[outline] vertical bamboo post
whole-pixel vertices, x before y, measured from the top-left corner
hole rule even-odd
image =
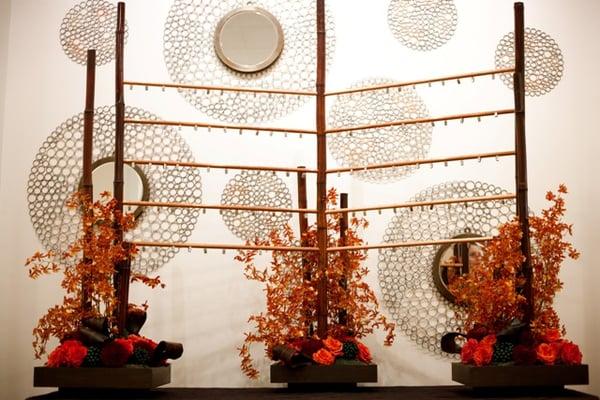
[[[96,49],[90,49],[87,53],[86,88],[86,94],[84,116],[83,145],[83,161],[82,192],[84,203],[84,208],[81,212],[86,215],[82,219],[85,242],[89,243],[92,228],[85,223],[85,219],[93,212],[90,206],[93,201],[92,159],[93,147],[93,135],[96,69]],[[84,277],[82,283],[82,306],[85,313],[91,309],[91,302],[88,291],[88,278]],[[88,264],[91,262],[84,247],[83,254],[84,263]]]
[[[346,239],[348,227],[348,212],[344,210],[341,214],[339,223],[340,225],[340,230],[339,234],[340,238],[340,242],[339,246],[347,246],[347,239]],[[349,263],[349,258],[348,251],[344,251],[340,253],[344,267],[344,276],[341,281],[340,284],[343,289],[347,289],[347,274]],[[340,310],[338,314],[338,321],[340,325],[346,326],[348,323],[348,319],[347,310]],[[340,193],[340,209],[348,209],[348,193]]]
[[[306,183],[306,173],[300,170],[297,174],[298,200],[298,208],[305,209],[308,207]],[[299,234],[301,246],[306,248],[307,244],[304,236],[308,229],[308,219],[306,213],[298,213],[299,223]],[[306,332],[308,336],[312,336],[314,327],[310,320],[310,316],[313,314],[307,301],[305,301],[303,305],[305,314],[307,318],[308,324],[306,327]],[[304,280],[309,282],[312,278],[312,275],[309,264],[306,259],[306,254],[302,253],[302,268]],[[304,165],[297,168],[305,169]]]
[[[515,159],[517,215],[523,232],[521,243],[521,250],[525,258],[523,265],[523,273],[525,280],[524,292],[527,302],[525,317],[525,322],[530,323],[534,316],[534,298],[532,281],[533,273],[531,261],[530,234],[529,230],[528,207],[527,159],[526,154],[525,96],[525,39],[524,16],[524,7],[522,2],[514,3],[515,18],[514,25],[515,47],[515,72],[513,77],[515,113],[515,149],[516,155]]]
[[[127,244],[123,243],[123,232],[120,220],[123,214],[124,161],[125,108],[124,99],[124,47],[125,25],[125,2],[118,2],[118,9],[116,39],[115,82],[116,119],[115,134],[115,160],[114,183],[114,196],[116,200],[115,219],[115,227],[117,244],[122,244],[127,248]],[[123,334],[125,330],[128,304],[130,272],[130,259],[118,263],[116,267],[115,288],[117,292],[117,325],[119,333]]]
[[[327,166],[326,151],[326,121],[325,98],[326,68],[325,0],[317,0],[317,59],[316,94],[316,120],[317,142],[317,224],[318,266],[320,277],[317,287],[317,300],[318,304],[317,317],[317,335],[321,338],[325,338],[328,330],[328,313],[327,280],[326,272],[328,260],[327,247],[327,220],[325,212],[327,204],[326,171]]]

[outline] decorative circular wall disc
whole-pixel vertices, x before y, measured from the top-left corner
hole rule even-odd
[[[328,134],[328,145],[333,156],[340,166],[357,168],[353,175],[362,180],[381,183],[397,180],[413,172],[417,168],[413,166],[366,170],[360,168],[367,165],[417,160],[422,159],[428,154],[433,130],[432,124],[414,124],[348,132]],[[402,90],[382,90],[339,96],[330,113],[329,128],[339,128],[353,126],[367,125],[418,118],[427,118],[429,114],[426,106],[416,91],[410,88],[402,88]],[[352,86],[359,87],[390,83],[389,79],[368,79]]]
[[[439,48],[451,39],[455,32],[458,21],[457,10],[453,0],[391,0],[388,9],[388,24],[395,38],[405,46],[414,50],[427,51]]]
[[[315,92],[316,76],[316,6],[314,0],[264,0],[253,2],[237,0],[174,0],[170,9],[164,31],[164,55],[167,68],[173,81],[185,84],[268,89],[282,89]],[[256,72],[239,72],[225,65],[215,53],[214,36],[220,21],[230,12],[249,5],[264,9],[274,16],[281,26],[285,42],[281,55],[266,68]],[[277,119],[297,109],[308,101],[309,96],[272,95],[235,92],[181,90],[180,92],[190,104],[214,118],[232,123],[251,123]],[[327,13],[327,64],[331,62],[335,47],[333,18]]]
[[[242,171],[230,180],[222,193],[221,204],[230,205],[278,208],[292,208],[291,194],[285,182],[275,175],[269,172],[257,171]],[[224,221],[231,232],[238,237],[245,240],[264,239],[274,230],[282,228],[290,219],[293,214],[285,212],[226,210],[222,210],[221,214]]]
[[[113,60],[115,55],[115,36],[117,17],[117,6],[111,2],[103,0],[86,0],[77,4],[66,13],[60,28],[60,39],[63,50],[70,59],[78,64],[85,65],[87,60],[87,49],[96,49],[97,65],[104,65]]]
[[[534,28],[526,27],[525,32],[525,91],[528,96],[540,96],[548,93],[556,87],[562,78],[564,70],[564,65],[562,52],[555,40],[545,32]],[[497,68],[511,68],[515,66],[514,51],[514,32],[510,32],[501,39],[496,49],[495,58],[495,63]],[[509,88],[513,89],[513,79],[512,74],[502,74],[501,79]]]
[[[54,130],[39,149],[32,166],[27,187],[29,212],[37,236],[46,248],[60,254],[81,234],[80,214],[65,207],[65,202],[71,194],[78,190],[82,174],[82,152],[83,114],[78,114],[66,120]],[[127,124],[125,135],[125,159],[175,160],[183,162],[193,162],[193,156],[187,144],[176,131],[169,127]],[[162,208],[153,207],[144,209],[137,220],[137,226],[127,235],[126,240],[165,242],[185,242],[192,233],[198,218],[198,210],[177,208]],[[147,178],[149,201],[160,202],[181,202],[200,203],[202,195],[200,172],[191,168],[136,165]],[[93,161],[114,156],[114,136],[115,114],[114,107],[100,107],[95,110]],[[133,262],[134,271],[152,272],[170,260],[176,253],[178,249],[170,248],[143,247]],[[126,108],[126,118],[159,120],[155,115],[138,108]]]
[[[388,249],[379,251],[378,277],[383,297],[383,303],[396,322],[399,329],[418,345],[432,353],[445,356],[440,347],[440,340],[444,333],[457,330],[461,325],[456,317],[457,305],[447,300],[436,287],[432,272],[432,265],[440,246],[428,246]],[[399,209],[387,227],[383,241],[387,243],[394,242],[422,241],[448,239],[467,234],[475,236],[488,236],[497,234],[497,226],[508,221],[514,216],[514,201],[498,202],[489,201],[433,207],[416,208],[412,211],[407,208]],[[442,199],[487,196],[505,194],[504,190],[488,183],[459,181],[440,184],[429,188],[416,195],[411,201],[429,201]]]

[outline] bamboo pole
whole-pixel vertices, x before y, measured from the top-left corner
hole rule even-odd
[[[397,167],[412,166],[440,163],[446,163],[455,161],[478,160],[489,158],[514,156],[516,153],[513,151],[504,151],[500,152],[481,153],[466,155],[434,158],[384,163],[359,166],[335,168],[326,170],[328,174],[354,172],[358,172],[362,171]]]
[[[159,166],[201,168],[231,170],[242,170],[261,171],[274,172],[297,173],[317,173],[316,169],[299,168],[283,167],[259,166],[240,165],[230,164],[195,163],[193,162],[165,161],[159,160],[146,160],[126,159],[123,163],[134,165],[154,165]]]
[[[166,202],[140,201],[124,201],[122,205],[140,207],[152,207],[175,208],[188,208],[203,209],[226,210],[262,212],[285,213],[316,214],[318,210],[310,209],[288,208],[265,207],[255,206],[231,205],[210,205],[190,203]]]
[[[504,68],[500,69],[496,69],[446,76],[430,79],[418,80],[405,82],[401,82],[368,86],[364,87],[330,92],[326,93],[326,96],[336,96],[370,91],[379,90],[395,89],[405,87],[409,87],[418,85],[449,81],[493,75],[505,74],[514,72],[515,68]]]
[[[163,89],[166,88],[185,89],[190,90],[202,90],[219,92],[241,92],[261,94],[291,95],[296,96],[314,96],[317,94],[312,92],[281,89],[272,89],[250,88],[237,87],[215,86],[197,85],[177,83],[163,83],[134,81],[124,81],[124,85],[132,87],[134,86],[151,87],[155,87]]]
[[[318,252],[318,247],[284,246],[273,246],[251,245],[224,244],[212,243],[178,243],[160,242],[138,241],[134,241],[129,244],[138,247],[158,247],[167,248],[190,249],[202,249],[233,250],[240,250],[244,251],[251,250],[261,251],[304,252]]]
[[[525,317],[525,322],[529,323],[534,319],[535,301],[533,290],[533,271],[531,263],[531,256],[529,222],[527,168],[526,143],[525,104],[525,38],[524,15],[524,7],[522,1],[514,4],[515,19],[514,23],[515,39],[515,71],[513,80],[515,109],[515,146],[516,152],[515,167],[517,198],[517,214],[523,233],[521,241],[521,250],[525,259],[523,263],[523,275],[525,279],[524,293],[527,303]]]
[[[83,144],[82,191],[85,206],[82,212],[85,213],[87,218],[91,218],[93,214],[91,206],[93,199],[93,181],[92,177],[93,139],[94,111],[95,104],[96,60],[96,49],[90,49],[87,53],[86,88],[86,95],[84,117]],[[84,312],[91,311],[92,305],[88,292],[89,288],[89,277],[84,277],[82,283],[82,305]],[[90,242],[92,235],[92,227],[85,223],[85,218],[82,218],[84,239],[86,243]],[[89,265],[91,261],[84,246],[83,253],[83,262]]]
[[[462,243],[485,242],[495,239],[492,237],[478,237],[476,238],[463,238],[442,240],[420,241],[399,242],[393,243],[385,243],[373,245],[350,246],[329,247],[328,252],[357,251],[362,250],[386,249],[393,248],[418,247]]]
[[[511,200],[516,198],[516,194],[505,194],[503,195],[497,195],[474,197],[470,197],[450,199],[444,199],[428,201],[420,201],[400,203],[384,205],[341,209],[332,209],[326,210],[326,214],[337,214],[342,212],[349,213],[384,210],[389,209],[407,208],[430,207],[443,205],[458,204],[478,202]]]
[[[317,301],[318,305],[317,316],[317,335],[323,339],[327,336],[328,328],[327,266],[328,262],[327,245],[328,236],[327,227],[327,217],[325,213],[327,205],[327,178],[326,129],[325,87],[326,83],[326,37],[325,14],[325,0],[317,0],[316,10],[317,22],[317,44],[316,111],[317,145],[317,231],[317,241],[319,250],[318,263],[320,277],[317,287]]]
[[[310,135],[315,135],[316,131],[309,130],[290,128],[264,127],[245,125],[224,124],[181,121],[168,121],[160,120],[138,119],[124,119],[126,124],[152,125],[155,126],[167,126],[186,127],[199,128],[222,129],[236,131],[265,132],[297,134],[301,135],[305,134]]]
[[[115,161],[114,184],[114,196],[116,200],[115,218],[116,244],[121,244],[127,249],[129,244],[123,243],[123,230],[119,220],[123,216],[124,152],[125,116],[124,87],[123,83],[124,77],[124,48],[125,26],[125,2],[118,2],[118,9],[116,39],[115,82],[116,117],[115,138]],[[120,336],[125,333],[129,294],[129,287],[131,260],[129,259],[119,262],[116,266],[115,287],[117,294],[117,326]]]
[[[340,246],[343,247],[347,246],[348,215],[347,209],[348,209],[348,193],[340,193],[340,207],[342,210],[339,220],[340,230],[339,234],[340,238]],[[341,254],[344,273],[340,285],[343,289],[347,289],[347,285],[348,267],[350,262],[348,251],[343,251]],[[338,312],[338,321],[340,325],[345,326],[348,324],[348,317],[347,310],[343,309]]]
[[[308,206],[305,167],[299,166],[297,176],[298,207],[305,210]],[[299,213],[298,217],[299,219],[299,233],[300,243],[302,247],[306,247],[307,243],[305,235],[308,230],[308,219],[306,213]],[[314,326],[310,321],[310,317],[313,313],[307,300],[303,299],[304,314],[307,318],[308,323],[305,329],[306,329],[307,337],[311,337],[314,332]],[[311,281],[312,277],[312,272],[305,256],[302,256],[302,269],[305,282]]]
[[[495,110],[479,112],[450,115],[438,117],[420,118],[374,124],[327,129],[326,134],[333,134],[347,132],[351,132],[363,130],[382,128],[397,126],[431,123],[446,121],[471,119],[492,116],[496,116],[508,114],[512,114],[516,111],[513,109],[498,109],[500,110]]]

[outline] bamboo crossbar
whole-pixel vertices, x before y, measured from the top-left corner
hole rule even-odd
[[[363,87],[330,92],[326,93],[326,96],[336,96],[370,91],[392,89],[441,82],[464,79],[467,78],[474,78],[484,76],[505,74],[514,72],[515,68],[504,68],[500,69],[489,70],[441,77],[431,79],[427,79],[403,82],[375,85]]]
[[[385,243],[373,245],[353,246],[332,247],[328,248],[328,252],[355,251],[365,250],[384,249],[407,247],[419,247],[440,245],[449,244],[484,242],[495,239],[492,237],[477,237],[475,238],[460,238],[443,240],[421,241],[398,242],[392,243]]]
[[[154,125],[161,126],[191,127],[194,128],[224,129],[234,131],[261,132],[275,132],[295,134],[309,134],[316,135],[316,131],[312,130],[294,129],[270,127],[264,127],[241,125],[230,125],[214,123],[214,124],[194,122],[176,121],[153,120],[143,119],[125,119],[126,124]]]
[[[451,199],[445,199],[429,201],[407,202],[403,203],[375,206],[341,209],[330,209],[326,211],[326,214],[337,214],[343,212],[350,212],[348,213],[373,211],[403,208],[432,207],[441,205],[458,204],[478,202],[512,200],[516,198],[516,194],[505,194],[503,195],[498,195],[475,197],[471,197]]]
[[[491,116],[495,116],[509,114],[514,114],[515,110],[513,109],[501,109],[499,110],[487,111],[472,113],[459,114],[437,117],[423,118],[411,119],[375,124],[328,129],[325,133],[330,134],[380,128],[407,125],[411,125],[456,120],[461,120]]]
[[[367,165],[363,166],[345,167],[331,169],[327,170],[327,174],[337,173],[356,172],[368,170],[381,169],[387,168],[408,166],[434,164],[446,162],[461,161],[499,157],[509,157],[515,155],[515,151],[500,151],[502,152],[481,153],[458,156],[442,157],[426,159],[414,160]]]
[[[282,251],[305,252],[317,252],[318,248],[314,247],[284,246],[272,246],[250,245],[223,244],[211,243],[179,243],[157,242],[134,241],[129,243],[135,246],[140,247],[155,247],[172,248],[195,249],[207,249],[230,250],[247,250],[270,251]]]
[[[316,214],[318,210],[312,209],[286,208],[265,207],[255,206],[231,205],[209,205],[190,203],[168,202],[136,201],[124,201],[123,204],[128,206],[149,207],[178,208],[214,209],[217,210],[229,210],[244,211],[263,212],[286,213],[299,213]]]
[[[217,86],[197,85],[177,83],[160,83],[152,82],[130,81],[124,81],[124,85],[132,87],[133,86],[151,87],[177,89],[198,90],[230,92],[241,92],[261,94],[291,95],[298,96],[316,96],[316,93],[305,91],[301,91],[282,89],[269,89],[255,88],[233,87]]]
[[[136,165],[152,165],[176,167],[205,168],[209,169],[238,170],[265,171],[299,173],[317,173],[316,169],[297,168],[287,167],[254,166],[242,165],[215,164],[205,163],[180,162],[172,161],[150,160],[145,160],[127,159],[123,161],[127,164]]]

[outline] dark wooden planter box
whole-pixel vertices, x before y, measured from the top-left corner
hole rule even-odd
[[[584,385],[589,383],[588,365],[577,365],[573,366],[563,365],[546,366],[544,365],[524,366],[510,365],[494,365],[479,367],[472,365],[467,365],[460,363],[452,363],[452,379],[467,386],[475,388],[486,388],[549,387],[562,387],[565,385]]]
[[[61,389],[130,389],[139,390],[152,389],[170,383],[171,375],[171,367],[170,365],[161,367],[150,367],[136,366],[117,368],[61,368],[39,367],[34,367],[34,387],[57,387]]]
[[[271,383],[287,383],[293,385],[325,385],[329,384],[340,385],[363,383],[372,383],[377,382],[377,365],[373,364],[367,364],[357,361],[352,361],[338,360],[335,364],[330,366],[316,365],[311,365],[294,368],[291,368],[280,363],[271,365],[270,374]]]

